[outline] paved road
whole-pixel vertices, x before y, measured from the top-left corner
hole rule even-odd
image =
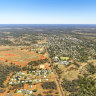
[[[60,82],[56,74],[55,76],[56,80],[58,84],[59,88],[61,92],[61,95],[64,96],[63,91],[61,87]],[[49,59],[51,66],[51,68],[54,73],[55,75],[56,73],[54,69],[53,70],[53,65],[50,58]]]

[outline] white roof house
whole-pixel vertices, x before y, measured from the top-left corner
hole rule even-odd
[[[46,78],[45,74],[44,77],[45,78]]]
[[[59,61],[59,59],[56,55],[55,57],[55,61]]]
[[[28,94],[32,94],[32,90],[28,92],[30,93]]]
[[[13,82],[9,82],[9,84],[13,84]]]
[[[17,90],[17,93],[22,93],[22,91],[21,90]]]
[[[23,83],[26,81],[21,81]]]
[[[48,79],[45,80],[48,81]]]
[[[40,65],[40,68],[44,69],[45,67],[45,65]]]
[[[32,85],[29,86],[32,88]]]

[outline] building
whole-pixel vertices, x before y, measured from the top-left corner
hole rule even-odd
[[[61,60],[65,60],[68,61],[69,59],[69,57],[60,57]]]
[[[40,68],[43,69],[45,68],[45,65],[40,65]]]

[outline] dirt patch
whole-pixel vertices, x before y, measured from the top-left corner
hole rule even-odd
[[[28,62],[32,61],[36,61],[41,59],[45,59],[43,55],[31,52],[20,50],[9,50],[7,51],[0,51],[0,60],[3,61],[4,61],[16,64],[16,65],[25,66],[29,63]]]

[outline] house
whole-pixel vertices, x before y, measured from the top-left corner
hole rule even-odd
[[[69,62],[67,61],[59,61],[59,64],[65,65],[69,65]]]
[[[28,94],[32,94],[32,90],[28,92],[30,93]]]
[[[20,83],[20,81],[17,82]]]
[[[40,48],[39,52],[40,50],[40,53],[44,52],[44,48]]]
[[[17,93],[22,93],[22,91],[21,90],[17,90]]]
[[[55,61],[59,61],[59,59],[56,55],[54,58]]]
[[[41,82],[41,79],[39,79],[39,82]]]
[[[26,81],[21,81],[21,83],[24,83]]]
[[[45,78],[46,78],[45,74],[44,77]]]
[[[32,88],[32,85],[30,85],[30,88]]]
[[[32,81],[33,80],[29,80],[30,84]]]
[[[11,81],[14,81],[13,77],[12,79],[11,77]]]
[[[65,66],[66,65],[69,65],[69,62],[68,61],[64,61]]]
[[[10,85],[14,83],[13,82],[9,82]]]
[[[58,63],[63,65],[64,64],[63,61],[58,61],[60,62]]]
[[[48,81],[48,79],[45,80]]]
[[[40,68],[43,69],[45,68],[45,65],[40,65]]]
[[[27,83],[28,81],[29,80],[24,81]]]

